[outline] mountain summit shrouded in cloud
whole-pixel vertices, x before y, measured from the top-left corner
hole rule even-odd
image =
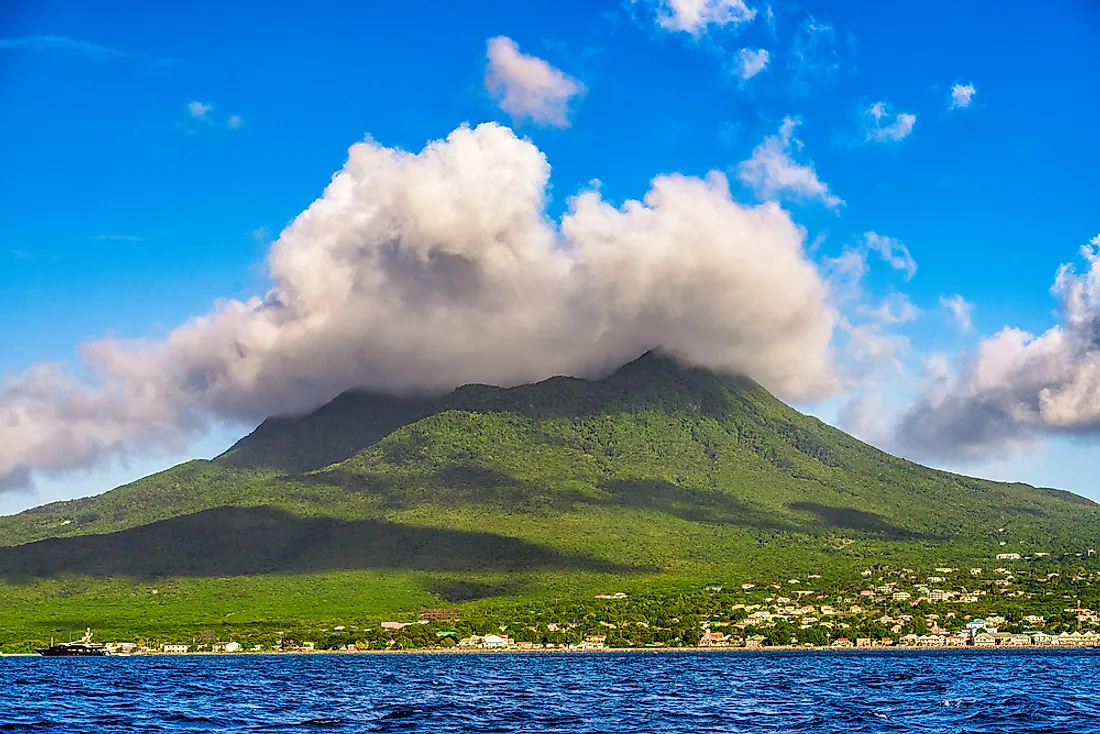
[[[0,395],[0,486],[26,485],[33,471],[54,472],[93,464],[105,456],[179,443],[213,419],[253,421],[270,415],[309,410],[351,386],[394,392],[441,391],[470,381],[510,385],[558,374],[593,375],[656,345],[694,365],[745,373],[787,398],[804,398],[829,392],[834,380],[829,349],[835,319],[824,280],[804,250],[804,233],[775,202],[748,207],[732,199],[726,177],[657,176],[644,199],[613,207],[595,190],[575,195],[559,222],[545,212],[550,166],[540,150],[501,125],[461,127],[415,154],[367,141],[351,146],[347,162],[319,198],[284,231],[267,254],[273,288],[262,298],[224,301],[172,331],[163,341],[102,340],[83,345],[83,379],[55,364],[39,364],[12,379]]]

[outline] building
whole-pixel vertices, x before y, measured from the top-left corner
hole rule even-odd
[[[381,629],[398,630],[405,628],[403,627],[409,626],[409,623],[393,622],[391,621],[381,622]]]
[[[136,643],[126,642],[114,642],[112,643],[108,643],[104,646],[107,653],[113,655],[125,655],[134,654],[137,650],[138,647]]]
[[[587,635],[582,642],[578,645],[578,649],[597,650],[605,648],[606,636],[602,635]]]
[[[703,647],[728,647],[730,644],[730,636],[719,632],[705,632],[698,642],[698,646]]]
[[[484,636],[480,646],[485,649],[503,649],[512,645],[512,640],[508,637],[492,634]]]
[[[163,644],[162,649],[163,653],[177,654],[183,654],[188,652],[190,648],[190,645],[176,644]]]
[[[972,636],[972,644],[976,647],[992,647],[996,645],[996,639],[993,634],[986,632],[978,632]]]
[[[233,640],[228,642],[217,642],[212,644],[211,649],[213,653],[233,653],[241,651],[241,645]]]
[[[1018,560],[1022,558],[1021,554],[1017,553],[1002,553],[996,555],[996,560]]]

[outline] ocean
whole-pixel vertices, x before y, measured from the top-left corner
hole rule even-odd
[[[0,732],[752,732],[927,732],[1007,733],[1100,732],[1100,651],[966,651],[800,652],[380,655],[244,655],[62,659],[0,657]]]

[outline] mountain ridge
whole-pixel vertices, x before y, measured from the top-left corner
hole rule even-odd
[[[422,593],[461,595],[532,594],[551,587],[577,589],[614,576],[622,584],[662,584],[734,574],[744,578],[816,568],[843,575],[868,562],[976,564],[1001,552],[1072,554],[1100,542],[1100,505],[1068,492],[969,478],[895,458],[785,404],[748,378],[691,367],[649,352],[598,380],[559,377],[510,388],[468,384],[444,396],[397,398],[352,391],[304,417],[271,419],[214,461],[193,460],[98,496],[40,507],[0,520],[0,582],[34,584],[69,578],[195,578],[194,574],[263,576],[281,590],[291,577],[341,572],[402,574]]]

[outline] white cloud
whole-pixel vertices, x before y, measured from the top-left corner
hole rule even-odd
[[[827,185],[819,179],[811,164],[803,165],[796,163],[791,157],[792,149],[800,150],[803,143],[793,136],[799,121],[788,116],[783,122],[777,135],[769,136],[755,148],[751,157],[740,164],[738,173],[740,180],[753,189],[760,198],[772,199],[782,196],[789,196],[797,200],[819,200],[832,209],[845,204],[842,200],[831,193]]]
[[[910,322],[919,317],[921,310],[915,306],[905,294],[895,293],[887,297],[876,307],[863,306],[858,310],[862,315],[871,319],[875,322],[884,325],[898,325]]]
[[[739,77],[742,82],[746,81],[763,71],[769,62],[769,54],[767,50],[762,48],[754,51],[748,48],[742,48],[735,56],[735,74]]]
[[[788,52],[787,69],[789,77],[787,88],[790,93],[797,96],[807,96],[815,86],[828,83],[836,76],[840,67],[839,56],[835,48],[835,30],[831,24],[818,21],[812,16],[807,16],[799,25]]]
[[[953,85],[950,96],[951,98],[950,105],[950,109],[964,108],[969,107],[976,92],[976,87],[971,83],[966,84],[957,84]]]
[[[973,327],[972,316],[974,308],[974,304],[966,301],[961,295],[957,294],[950,296],[940,296],[939,301],[940,305],[948,310],[960,330],[964,332],[971,331]]]
[[[706,31],[709,26],[736,26],[750,21],[757,15],[757,10],[746,5],[745,0],[660,0],[657,7],[657,22],[663,28],[670,31],[682,31],[697,37]]]
[[[124,53],[102,45],[61,36],[42,35],[28,37],[0,39],[0,49],[26,49],[42,51],[56,50],[65,51],[73,51],[86,54],[96,61],[100,61],[110,58],[125,56]]]
[[[871,230],[864,234],[865,246],[871,251],[877,252],[881,258],[896,270],[904,272],[908,281],[916,274],[917,264],[904,244],[897,239],[879,235]]]
[[[824,280],[805,252],[804,231],[774,202],[750,207],[732,200],[725,176],[658,176],[644,198],[613,207],[595,190],[575,196],[557,223],[546,212],[550,165],[536,146],[495,123],[471,129],[463,127],[414,154],[367,141],[351,146],[346,164],[317,199],[272,243],[267,261],[273,288],[262,298],[221,301],[159,340],[102,340],[83,345],[81,366],[71,372],[56,364],[37,364],[9,380],[0,391],[0,484],[25,485],[36,472],[50,474],[94,464],[104,458],[181,443],[213,419],[255,421],[268,415],[308,410],[352,386],[383,390],[445,390],[466,382],[513,384],[560,374],[593,375],[657,345],[694,364],[746,373],[787,399],[819,396],[834,388],[830,343],[836,318]]]
[[[244,119],[239,115],[234,114],[230,116],[227,121],[227,127],[234,130],[239,129],[244,123]]]
[[[1017,328],[1006,327],[993,336],[982,340],[973,352],[960,356],[955,367],[932,378],[918,401],[903,416],[898,427],[899,442],[918,455],[963,460],[978,459],[993,455],[1009,455],[1055,432],[1077,433],[1100,428],[1100,235],[1081,250],[1088,270],[1079,274],[1072,265],[1062,265],[1051,288],[1060,305],[1060,323],[1037,336]]]
[[[864,138],[865,142],[897,142],[902,140],[912,133],[916,120],[916,115],[908,113],[899,113],[895,114],[891,112],[891,105],[887,102],[880,101],[873,104],[863,112],[863,120]],[[893,116],[893,122],[885,122]]]
[[[187,104],[188,113],[192,119],[199,120],[204,120],[209,119],[205,116],[214,109],[214,105],[197,101],[192,101]]]
[[[582,84],[537,57],[523,54],[512,39],[502,36],[489,39],[487,55],[488,60],[485,82],[486,88],[517,125],[529,119],[535,123],[560,127],[568,127],[569,104],[571,99],[585,92]]]

